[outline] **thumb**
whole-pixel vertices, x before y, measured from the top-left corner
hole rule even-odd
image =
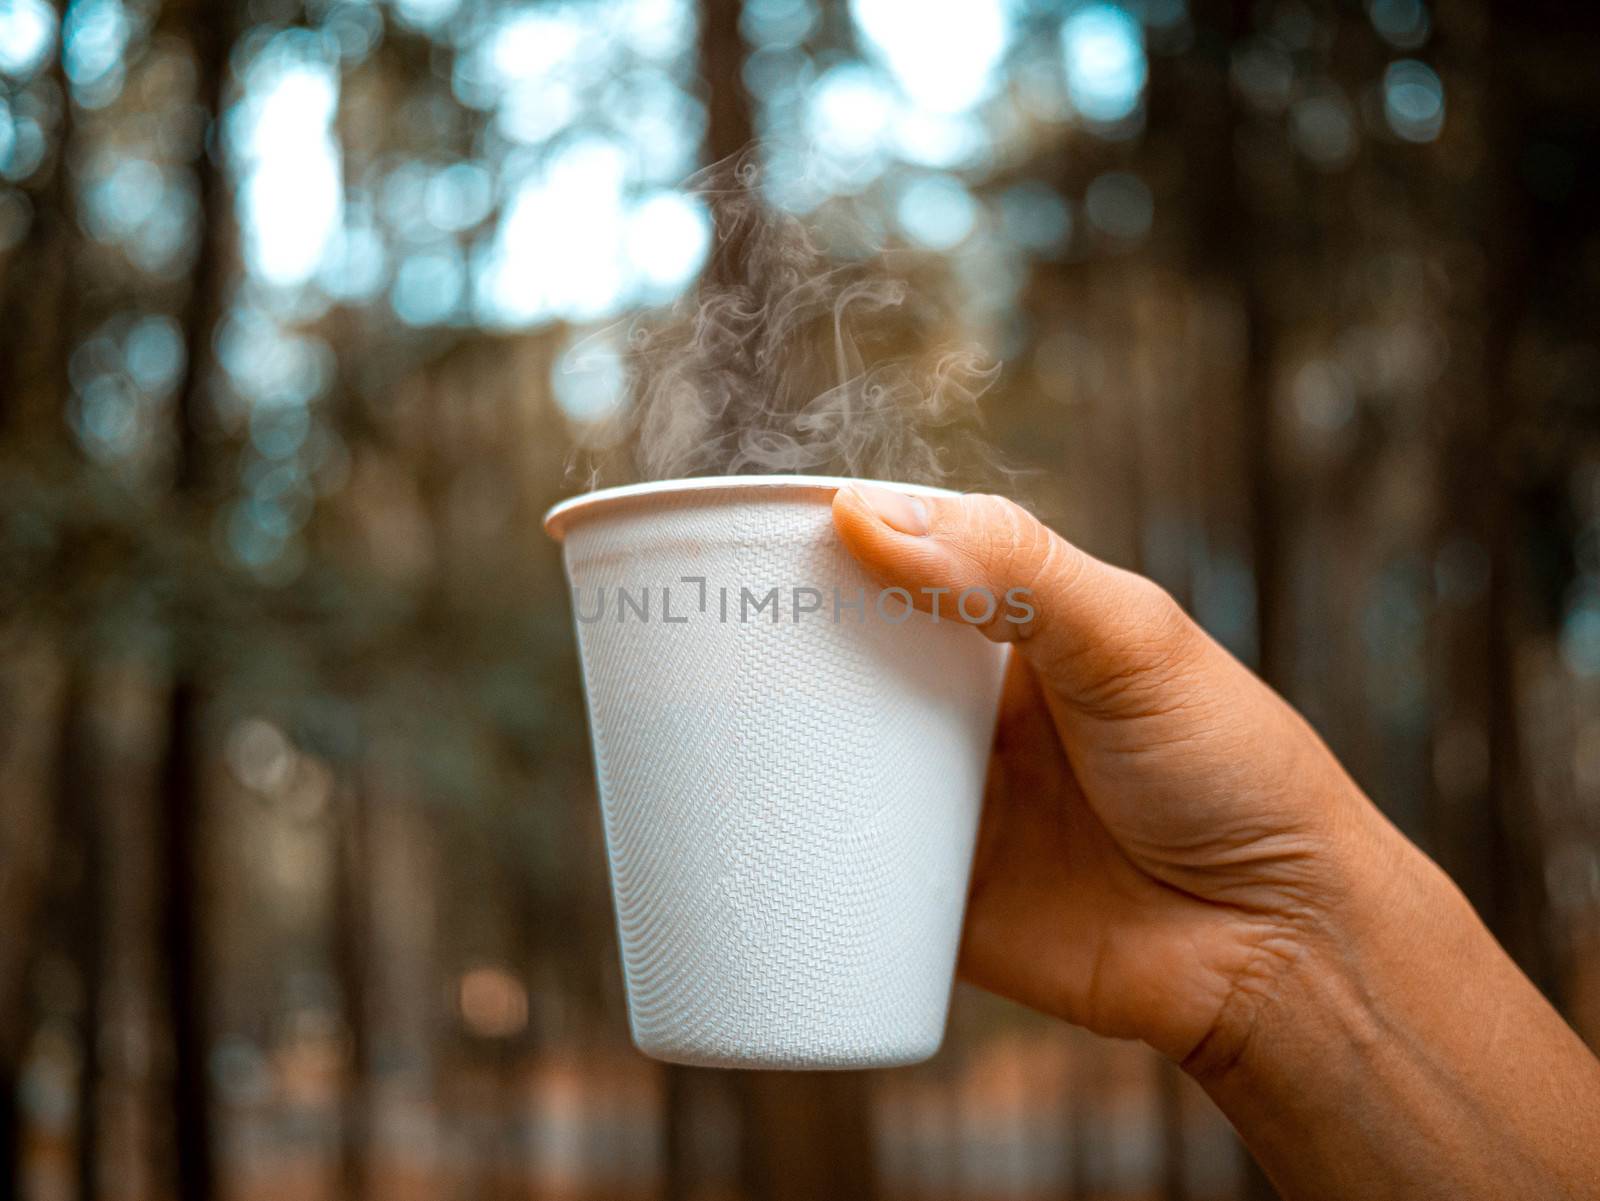
[[[1185,678],[1210,642],[1166,592],[1144,577],[1104,563],[1067,542],[1014,502],[994,495],[915,496],[872,485],[848,485],[835,494],[832,513],[840,539],[869,575],[885,586],[906,588],[917,607],[949,619],[986,608],[989,596],[998,601],[987,620],[975,623],[993,640],[1012,641],[1048,686],[1071,705],[1110,716],[1144,708],[1157,693]],[[956,599],[969,588],[988,595],[958,610]]]

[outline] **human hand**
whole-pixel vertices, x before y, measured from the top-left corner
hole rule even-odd
[[[1153,583],[1084,555],[1011,502],[988,496],[915,499],[879,488],[845,487],[835,497],[832,515],[843,542],[872,576],[931,605],[930,589],[983,589],[997,598],[1025,587],[1035,618],[1017,626],[1000,610],[983,632],[1016,645],[1001,708],[964,932],[961,971],[974,983],[1106,1035],[1139,1038],[1183,1064],[1234,1122],[1285,1198],[1301,1201],[1600,1196],[1600,1064],[1498,946],[1450,880],[1376,811],[1294,710],[1195,626]]]
[[[1193,623],[1166,594],[1146,579],[1098,561],[1064,541],[1015,504],[995,496],[915,499],[880,489],[845,488],[834,499],[834,520],[845,544],[876,580],[908,589],[926,610],[929,589],[961,590],[1026,588],[1037,615],[1022,627],[997,616],[983,632],[1017,644],[1004,692],[975,864],[961,958],[962,975],[983,987],[1104,1034],[1141,1039],[1180,1061],[1204,1043],[1250,1027],[1254,1007],[1271,994],[1279,972],[1335,927],[1358,882],[1393,856],[1395,835],[1294,711]]]

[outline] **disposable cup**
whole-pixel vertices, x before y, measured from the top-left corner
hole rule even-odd
[[[937,621],[870,581],[836,538],[829,509],[842,478],[779,476],[693,479],[610,489],[567,500],[546,514],[545,529],[561,542],[574,608],[633,1039],[647,1056],[693,1065],[806,1069],[879,1067],[920,1061],[936,1052],[943,1037],[1005,652],[945,604]],[[924,496],[939,489],[884,485]]]

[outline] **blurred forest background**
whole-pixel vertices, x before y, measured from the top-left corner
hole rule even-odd
[[[1493,928],[1593,1046],[1600,1033],[1600,8],[1548,0],[570,0],[0,0],[0,1199],[143,1198],[1191,1199],[1271,1196],[1205,1098],[1143,1048],[1086,1037],[961,989],[947,1047],[932,1064],[891,1073],[781,1076],[665,1069],[629,1048],[567,597],[540,512],[581,485],[566,468],[627,399],[627,379],[602,349],[620,318],[694,290],[711,241],[709,212],[679,181],[760,138],[770,204],[907,249],[972,340],[1006,362],[985,414],[1030,504],[1089,549],[1153,575],[1310,716],[1372,796],[1460,880]]]

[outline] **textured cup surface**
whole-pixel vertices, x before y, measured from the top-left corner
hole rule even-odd
[[[930,1056],[942,1041],[1005,650],[960,621],[874,605],[878,592],[833,533],[829,504],[839,481],[701,480],[595,494],[554,510],[546,525],[561,539],[574,603],[634,1042],[649,1056],[712,1066],[851,1068],[909,1063]],[[796,616],[795,589],[816,589],[821,608]],[[779,604],[751,611],[775,587]],[[864,595],[865,615],[848,607]]]

